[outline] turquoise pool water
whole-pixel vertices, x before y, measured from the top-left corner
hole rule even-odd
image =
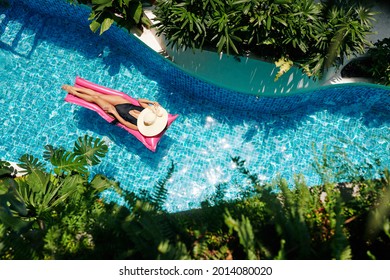
[[[302,173],[311,186],[322,182],[313,166],[316,153],[320,158],[325,148],[329,157],[337,161],[330,165],[336,171],[345,171],[338,176],[337,180],[348,180],[354,167],[361,166],[360,175],[375,176],[378,169],[376,165],[379,159],[383,168],[390,164],[390,101],[389,90],[385,88],[364,86],[332,88],[295,97],[272,99],[264,99],[222,92],[181,72],[139,42],[122,31],[113,29],[101,36],[90,32],[86,21],[88,10],[78,8],[59,4],[47,6],[53,0],[43,0],[33,9],[24,5],[22,1],[11,1],[11,8],[0,7],[0,122],[0,158],[16,162],[25,152],[42,159],[43,147],[47,144],[71,148],[77,137],[88,134],[104,139],[110,146],[109,152],[103,163],[92,171],[105,174],[121,182],[122,187],[137,193],[143,190],[150,191],[158,180],[165,175],[172,161],[175,165],[175,171],[168,185],[168,198],[165,206],[168,211],[179,211],[199,207],[200,203],[214,194],[217,184],[226,183],[226,199],[239,197],[247,183],[237,170],[230,158],[238,156],[245,160],[250,171],[257,174],[262,182],[271,182],[278,174],[293,184],[294,174]],[[64,102],[65,93],[60,88],[63,83],[72,83],[77,75],[97,83],[126,92],[135,97],[144,97],[157,100],[169,111],[180,115],[161,140],[156,153],[152,153],[133,137],[121,129],[110,125],[92,111]],[[36,11],[40,6],[43,12],[54,8],[57,18]],[[348,158],[341,167],[338,163],[340,158]],[[117,198],[108,192],[106,197]]]

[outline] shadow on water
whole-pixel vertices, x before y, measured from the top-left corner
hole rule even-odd
[[[111,42],[107,38],[92,33],[89,28],[88,13],[87,9],[78,9],[74,6],[65,3],[70,10],[77,10],[79,14],[84,14],[77,20],[76,16],[71,19],[63,18],[58,15],[52,16],[48,15],[42,16],[21,3],[13,2],[10,8],[4,8],[0,7],[0,48],[21,57],[30,59],[36,48],[40,42],[45,41],[56,45],[61,48],[65,48],[80,53],[83,57],[90,58],[95,58],[100,57],[104,54],[108,54],[102,59],[112,76],[119,72],[120,62],[115,57],[110,55],[110,49],[116,45],[115,41]],[[7,26],[10,24],[17,25],[18,31],[15,33],[6,34]],[[33,41],[28,43],[28,50],[18,51],[20,43],[26,44],[26,40],[31,40],[33,37]]]
[[[18,56],[29,59],[33,53],[38,43],[38,36],[34,36],[34,34],[39,34],[45,24],[43,20],[38,16],[32,13],[27,11],[23,11],[18,14],[17,17],[13,17],[12,15],[3,13],[1,5],[0,8],[0,15],[2,15],[0,27],[0,38],[5,32],[8,24],[13,21],[20,20],[21,26],[17,33],[12,35],[12,39],[8,37],[6,42],[0,40],[0,49],[8,51]],[[22,37],[25,32],[30,33],[34,38],[31,44],[31,48],[23,53],[17,50],[19,44],[24,38]],[[26,24],[29,20],[35,22],[34,26],[32,28]]]

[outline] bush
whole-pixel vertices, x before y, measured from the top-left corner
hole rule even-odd
[[[231,53],[246,55],[251,52],[264,58],[279,61],[280,59],[289,60],[301,68],[310,76],[321,77],[324,69],[342,64],[344,57],[363,53],[370,42],[365,38],[372,28],[373,16],[369,9],[352,0],[346,1],[324,1],[316,4],[313,0],[211,0],[207,1],[193,0],[166,0],[158,1],[156,10],[158,34],[164,34],[169,43],[172,47],[183,48],[214,49],[218,52]]]
[[[91,6],[91,11],[89,19],[91,22],[90,27],[93,32],[100,30],[100,35],[106,31],[111,27],[113,23],[130,31],[132,30],[142,34],[143,27],[150,28],[151,23],[147,16],[144,14],[142,4],[145,1],[137,0],[66,0],[69,2],[75,4],[85,4]]]
[[[372,75],[373,78],[379,83],[390,86],[390,38],[385,38],[375,43],[373,48],[370,48],[367,54],[371,58],[372,62],[371,67],[367,69]]]
[[[290,189],[282,178],[270,185],[260,185],[256,175],[250,173],[241,159],[233,158],[238,170],[251,182],[248,191],[250,197],[236,201],[223,201],[223,188],[214,196],[204,203],[203,208],[181,213],[168,213],[162,208],[167,195],[166,185],[174,171],[174,163],[168,168],[166,176],[157,181],[153,193],[138,195],[121,190],[118,183],[102,175],[96,175],[90,179],[89,164],[97,165],[107,152],[107,146],[100,140],[85,136],[76,141],[73,151],[47,146],[43,157],[54,167],[52,172],[45,171],[43,163],[29,155],[22,156],[19,165],[27,175],[15,178],[16,171],[8,162],[0,161],[0,259],[357,259],[390,259],[390,172],[383,171],[380,178],[373,180],[358,179],[352,183],[335,184],[325,181],[324,185],[310,188],[306,184],[303,177],[297,175],[294,188]],[[101,200],[101,192],[108,189],[116,190],[127,202],[124,207]]]

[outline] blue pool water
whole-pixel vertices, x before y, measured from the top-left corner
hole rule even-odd
[[[123,188],[137,193],[143,190],[150,191],[158,180],[165,175],[172,161],[175,165],[175,171],[167,186],[168,198],[165,206],[168,211],[180,211],[198,207],[202,201],[214,195],[218,183],[227,183],[226,199],[238,197],[247,183],[237,170],[230,158],[238,156],[245,160],[250,171],[257,174],[262,182],[271,182],[278,174],[293,184],[294,174],[304,174],[309,185],[319,184],[321,180],[313,167],[315,156],[321,157],[325,148],[329,157],[336,162],[329,164],[335,170],[350,170],[355,166],[368,167],[359,171],[368,176],[375,176],[376,167],[370,174],[368,166],[375,166],[379,158],[382,167],[388,167],[390,162],[390,90],[384,87],[354,86],[331,87],[299,95],[282,98],[264,98],[239,94],[207,84],[180,71],[134,38],[129,36],[123,31],[113,28],[102,36],[90,32],[87,20],[88,9],[61,4],[59,0],[25,1],[33,7],[24,6],[23,1],[13,1],[10,8],[0,7],[0,154],[0,159],[15,161],[26,152],[42,159],[43,147],[47,144],[71,148],[77,137],[87,134],[102,138],[109,144],[109,152],[103,163],[92,171],[105,174],[121,182]],[[92,111],[64,102],[65,93],[60,88],[63,83],[72,83],[77,75],[97,83],[126,92],[135,97],[145,97],[159,101],[169,111],[180,115],[161,140],[156,153],[152,153],[132,136],[121,129],[108,124]],[[347,180],[351,174],[343,173],[338,176],[337,180]],[[338,165],[340,158],[348,158],[342,167]],[[51,17],[44,12],[53,13],[58,17]],[[113,194],[108,193],[107,197],[117,199]]]

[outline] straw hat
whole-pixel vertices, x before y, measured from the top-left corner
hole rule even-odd
[[[137,120],[137,126],[141,134],[148,137],[157,135],[162,132],[165,128],[167,124],[168,118],[168,114],[166,110],[160,106],[154,109],[146,108],[141,111]]]

